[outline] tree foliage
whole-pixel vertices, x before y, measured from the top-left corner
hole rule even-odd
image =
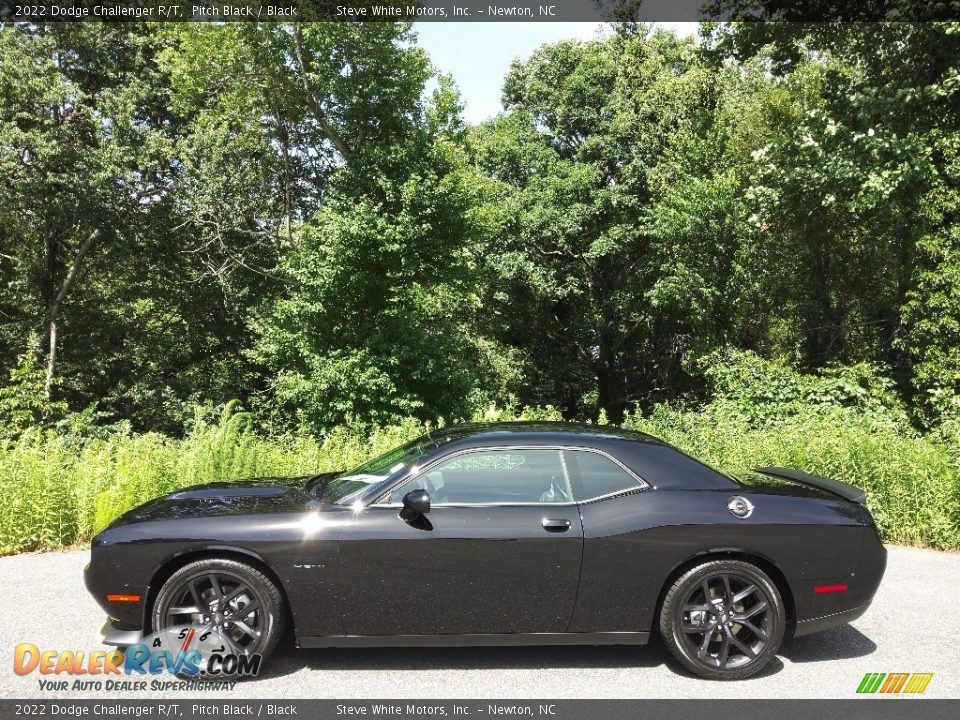
[[[489,303],[500,308],[494,332],[506,345],[520,349],[528,367],[525,402],[558,404],[570,418],[603,410],[611,420],[620,421],[629,407],[646,406],[689,389],[688,360],[724,341],[731,322],[731,288],[737,281],[734,265],[744,230],[738,162],[729,158],[736,128],[735,108],[751,75],[716,70],[706,64],[692,41],[680,41],[670,33],[623,33],[594,42],[566,42],[540,48],[528,61],[514,64],[504,84],[505,114],[478,129],[480,163],[500,184],[500,233],[491,248],[496,276],[489,286]]]
[[[411,415],[421,421],[468,417],[487,405],[556,407],[564,417],[620,419],[664,401],[692,402],[729,393],[733,377],[774,392],[795,371],[823,383],[789,389],[791,402],[815,404],[818,394],[862,408],[875,401],[929,425],[960,414],[960,254],[958,185],[960,30],[952,23],[704,24],[698,42],[638,24],[619,24],[596,40],[548,44],[512,66],[503,83],[503,113],[475,127],[464,126],[456,86],[435,72],[409,24],[6,24],[0,30],[0,348],[6,426],[53,421],[48,409],[67,407],[107,423],[128,419],[136,429],[179,432],[197,413],[240,397],[262,422],[324,431],[347,420],[386,422]]]

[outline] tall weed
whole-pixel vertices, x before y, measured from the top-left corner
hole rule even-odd
[[[229,407],[217,423],[198,423],[184,439],[121,430],[87,437],[29,430],[14,440],[0,440],[0,554],[60,548],[86,542],[117,515],[152,498],[184,486],[245,477],[306,474],[348,468],[423,433],[428,427],[413,420],[394,426],[340,426],[321,439],[302,434],[267,436],[252,431],[249,417]],[[868,503],[884,538],[894,542],[960,551],[960,426],[924,436],[855,408],[822,408],[795,412],[772,423],[755,423],[736,405],[720,399],[697,411],[660,406],[649,417],[628,417],[628,426],[656,435],[716,467],[730,472],[765,465],[785,465],[849,482],[868,490]],[[492,408],[478,413],[473,420],[560,419],[553,407],[515,412]]]

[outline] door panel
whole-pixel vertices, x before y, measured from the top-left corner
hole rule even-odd
[[[402,520],[396,507],[370,506],[358,513],[341,535],[338,581],[344,628],[347,634],[369,635],[547,632],[564,632],[569,624],[577,594],[583,539],[582,526],[576,504],[468,507],[439,506],[413,521]]]

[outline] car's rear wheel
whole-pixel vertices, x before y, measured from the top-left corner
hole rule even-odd
[[[666,646],[682,665],[695,674],[708,679],[729,680],[746,678],[761,670],[776,654],[783,638],[785,627],[785,612],[782,599],[775,585],[763,571],[749,563],[736,560],[718,560],[703,563],[687,571],[672,584],[663,601],[660,618],[660,632]]]
[[[153,607],[152,624],[154,632],[176,626],[190,626],[219,633],[229,647],[226,651],[241,655],[259,654],[265,659],[275,648],[283,632],[284,618],[282,597],[274,582],[258,569],[244,563],[228,559],[206,559],[189,563],[172,574],[161,587]]]

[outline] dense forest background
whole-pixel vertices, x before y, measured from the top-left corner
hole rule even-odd
[[[514,64],[503,83],[503,113],[475,127],[464,124],[456,86],[433,69],[409,24],[144,24],[5,25],[0,31],[0,424],[7,448],[0,475],[13,488],[38,472],[50,484],[86,451],[83,437],[167,444],[244,410],[241,446],[248,434],[296,439],[272,469],[317,469],[318,457],[301,443],[333,438],[344,427],[363,428],[364,437],[400,437],[379,429],[487,417],[540,416],[644,425],[719,462],[751,456],[745,433],[755,431],[803,456],[769,455],[874,486],[892,509],[902,473],[923,472],[910,507],[934,502],[940,515],[913,517],[902,539],[944,546],[960,545],[957,432],[960,402],[960,23],[702,25],[698,41],[642,25],[615,24],[598,40],[550,44]],[[85,530],[26,530],[3,551],[69,542],[162,482],[111,500],[117,487],[94,472]],[[164,469],[164,484],[264,468],[213,460],[210,471]],[[810,449],[832,438],[846,449],[827,459]],[[4,499],[0,514],[21,517],[28,506]],[[119,463],[116,447],[99,460]]]

